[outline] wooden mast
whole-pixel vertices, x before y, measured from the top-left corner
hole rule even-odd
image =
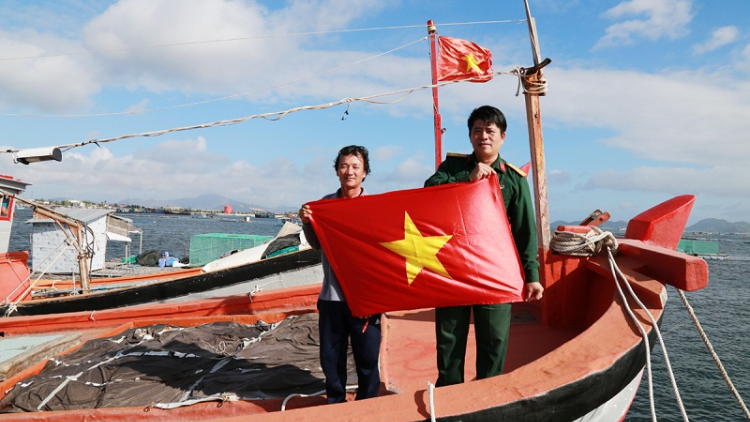
[[[436,37],[437,39],[436,27],[432,20],[428,20],[427,25],[428,32],[430,39],[430,55],[431,59],[432,87],[433,100],[434,122],[435,148],[435,168],[436,170],[442,161],[442,127],[441,116],[439,110],[438,90],[437,85],[437,56]]]
[[[550,226],[547,194],[546,171],[539,96],[545,92],[531,92],[525,88],[524,93],[526,107],[534,186],[536,214],[538,233],[538,246],[541,252],[539,257],[542,265],[550,244]],[[533,83],[543,81],[542,69],[550,60],[540,61],[540,54],[534,18],[531,15],[528,0],[524,0],[534,63],[534,68],[526,69],[523,76]],[[544,279],[544,270],[540,274]]]

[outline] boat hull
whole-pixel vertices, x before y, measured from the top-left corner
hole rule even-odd
[[[599,351],[587,352],[590,340],[600,336],[602,329],[611,331],[619,327],[602,327],[594,324],[552,352],[516,368],[501,376],[435,389],[433,398],[436,410],[436,419],[440,421],[610,421],[613,409],[626,412],[635,392],[633,386],[640,378],[645,360],[645,342],[636,340],[631,348],[599,368],[591,364],[593,355]],[[412,325],[409,332],[395,332],[407,329],[401,322],[415,320],[400,319],[399,312],[386,316],[383,347],[384,387],[381,397],[373,400],[350,402],[334,406],[326,406],[321,398],[298,398],[288,403],[286,412],[280,412],[281,402],[277,400],[224,403],[218,410],[216,402],[206,403],[169,410],[140,406],[124,408],[54,411],[3,415],[6,420],[45,421],[74,421],[83,417],[113,421],[141,419],[146,411],[155,420],[278,421],[355,420],[360,421],[417,421],[429,419],[429,395],[424,378],[423,387],[407,391],[399,390],[405,386],[401,364],[396,361],[403,354],[400,336],[405,335],[416,338],[415,332],[424,332],[424,325],[431,325],[429,310],[418,313],[423,324]],[[254,301],[234,296],[232,308],[215,307],[221,312],[228,311],[225,318],[199,316],[195,309],[189,310],[189,304],[181,304],[182,310],[175,309],[172,317],[144,312],[145,317],[132,316],[133,322],[108,330],[106,326],[126,320],[125,312],[138,313],[137,308],[158,309],[155,305],[118,310],[107,310],[95,316],[104,326],[100,335],[113,335],[125,329],[155,322],[172,322],[181,321],[181,325],[190,326],[220,319],[247,322],[276,320],[291,314],[313,311],[317,293],[314,288],[304,287],[259,294]],[[517,350],[509,352],[518,356],[525,323],[513,325],[511,334]],[[623,317],[623,309],[613,301],[613,305],[602,317],[602,325],[617,314]],[[86,314],[78,313],[80,317],[67,323],[68,327],[85,326]],[[206,300],[199,308],[210,309],[209,304],[231,299]],[[434,348],[431,356],[421,356],[430,367],[434,362]],[[577,374],[568,370],[572,367],[586,367],[585,373]],[[0,387],[5,388],[26,374],[19,374]],[[108,314],[119,313],[119,318],[105,322]],[[523,305],[514,314],[526,312]],[[628,334],[634,334],[632,328],[626,324]],[[39,369],[32,367],[25,372],[32,373]],[[244,305],[248,306],[245,312],[238,310]],[[413,385],[422,384],[409,380]]]

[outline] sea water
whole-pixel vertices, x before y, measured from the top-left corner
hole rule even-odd
[[[145,213],[140,214],[119,214],[117,215],[131,220],[134,226],[140,233],[130,233],[131,242],[107,241],[106,260],[124,259],[128,256],[132,256],[151,250],[159,251],[159,257],[166,251],[171,256],[180,259],[189,257],[191,237],[195,235],[213,233],[248,234],[274,236],[278,233],[282,226],[282,220],[274,218],[251,218],[248,222],[238,216],[224,216],[212,218],[196,218],[186,215],[173,215]],[[32,226],[28,222],[32,215],[32,211],[28,209],[21,209],[16,211],[16,215],[13,225],[9,251],[30,250]]]
[[[710,278],[708,288],[695,292],[686,292],[687,298],[733,383],[745,401],[750,402],[750,337],[750,239],[720,240],[720,254],[727,254],[729,258],[722,260],[708,260]],[[669,287],[667,308],[662,323],[664,341],[680,395],[689,418],[693,421],[742,421],[746,419],[722,377],[675,289]],[[188,216],[169,216],[154,214],[126,215],[143,234],[142,250],[168,251],[172,256],[183,257],[189,253],[190,238],[195,234],[224,233],[274,235],[282,228],[279,220],[271,218],[250,219],[250,222],[192,218]],[[662,349],[657,342],[652,355],[653,392],[657,417],[660,422],[683,421],[669,378]],[[646,371],[626,420],[630,422],[652,421]],[[29,250],[31,227],[26,222],[31,216],[31,210],[19,210],[14,225],[9,250]],[[125,256],[124,244],[120,242],[108,242],[107,258]],[[130,254],[137,254],[141,248],[139,235],[135,234],[128,248]]]
[[[725,260],[708,260],[709,270],[709,285],[704,289],[694,292],[685,292],[688,301],[732,382],[747,406],[750,406],[750,354],[748,350],[750,329],[750,238],[719,241],[719,253],[729,255]],[[662,323],[663,336],[667,353],[681,398],[687,415],[691,421],[746,421],[744,414],[723,378],[675,289],[670,287],[668,291],[669,297]],[[668,374],[663,352],[657,342],[652,355],[653,388],[656,413],[659,422],[683,420]],[[625,420],[631,422],[652,421],[646,371],[634,402]]]

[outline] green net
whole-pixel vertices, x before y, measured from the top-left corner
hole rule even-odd
[[[217,233],[193,235],[190,242],[190,252],[189,257],[190,265],[195,266],[202,266],[221,257],[225,253],[236,250],[242,250],[258,246],[273,239],[273,236],[261,235],[235,234]]]

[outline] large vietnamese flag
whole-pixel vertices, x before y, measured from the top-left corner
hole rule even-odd
[[[450,184],[347,199],[321,200],[309,203],[312,211],[312,223],[326,255],[341,285],[353,315],[361,316],[390,311],[461,305],[503,303],[520,301],[523,287],[523,274],[506,215],[498,180],[494,177],[475,182]]]

